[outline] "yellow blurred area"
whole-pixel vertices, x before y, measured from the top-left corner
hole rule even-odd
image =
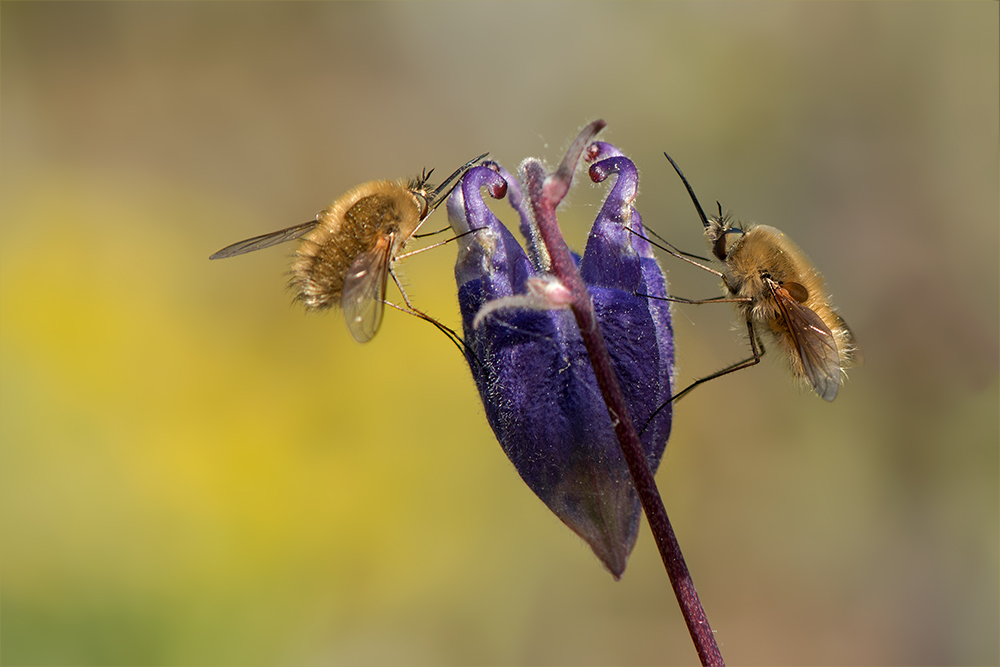
[[[778,359],[708,384],[680,402],[658,483],[723,654],[731,664],[996,664],[1000,659],[1000,461],[1000,267],[997,4],[485,3],[2,3],[0,27],[0,663],[13,665],[528,664],[690,664],[697,660],[646,526],[622,580],[616,584],[590,551],[524,487],[492,436],[464,361],[450,341],[428,324],[389,309],[379,335],[364,347],[353,342],[338,312],[307,316],[283,288],[292,245],[215,263],[207,255],[234,241],[308,220],[331,200],[366,179],[410,177],[426,166],[443,175],[486,149],[511,171],[528,154],[556,163],[581,125],[600,116],[610,123],[604,135],[635,160],[643,178],[638,206],[646,224],[684,249],[703,253],[700,225],[662,150],[677,159],[707,208],[717,198],[739,218],[779,226],[818,263],[866,355],[832,405],[794,387]],[[680,385],[745,356],[725,306],[674,309]],[[453,247],[412,256],[401,268],[417,307],[458,328]],[[560,217],[568,239],[580,249],[604,191],[581,175]],[[715,278],[665,257],[673,293],[694,298],[716,295]],[[428,229],[447,224],[440,210]]]

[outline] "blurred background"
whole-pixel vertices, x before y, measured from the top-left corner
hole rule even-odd
[[[409,177],[428,166],[443,174],[485,150],[512,171],[529,154],[556,164],[581,126],[598,117],[609,123],[602,136],[634,159],[642,174],[639,208],[647,225],[688,251],[705,252],[696,212],[661,151],[676,157],[707,209],[718,200],[739,219],[775,225],[797,241],[824,272],[838,307],[860,341],[866,359],[831,405],[796,387],[777,359],[702,387],[680,402],[658,483],[723,654],[733,664],[994,664],[998,663],[998,354],[1000,303],[998,157],[998,5],[994,3],[479,3],[3,3],[0,195],[0,520],[2,524],[2,662],[22,665],[691,664],[696,657],[647,527],[618,583],[522,483],[491,434],[464,360],[442,334],[415,318],[387,310],[381,333],[365,347],[352,341],[339,313],[307,317],[284,289],[291,245],[217,263],[207,256],[231,242],[305,221],[339,195],[367,179]],[[681,386],[747,354],[727,306],[688,306],[674,309]],[[458,323],[451,246],[415,256],[401,266],[413,303],[455,327]],[[570,243],[580,249],[605,191],[581,174],[560,218]],[[715,277],[665,256],[672,292],[691,299],[717,295]],[[446,225],[442,209],[427,229]]]

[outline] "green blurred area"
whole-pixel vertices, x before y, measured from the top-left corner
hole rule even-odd
[[[289,247],[213,263],[207,255],[233,241],[303,221],[365,179],[408,177],[429,166],[445,173],[486,149],[510,170],[529,154],[555,162],[581,126],[598,116],[609,121],[604,136],[633,158],[642,174],[639,208],[646,224],[682,248],[703,253],[700,225],[662,150],[678,160],[706,207],[717,198],[737,217],[781,227],[821,267],[866,356],[832,405],[795,388],[777,359],[710,384],[681,401],[658,482],[723,654],[731,664],[997,664],[998,646],[1000,239],[998,8],[997,3],[481,3],[2,3],[0,21],[0,661],[10,665],[689,664],[696,659],[652,541],[645,527],[622,582],[614,582],[589,551],[524,487],[492,436],[467,369],[455,348],[429,325],[391,310],[371,344],[354,344],[338,314],[306,317],[283,290]],[[743,357],[731,311],[707,306],[674,309],[681,385]],[[450,246],[412,257],[401,267],[416,305],[458,326]],[[581,175],[560,216],[567,236],[579,249],[604,191]],[[665,257],[673,293],[694,298],[717,294],[713,277]]]

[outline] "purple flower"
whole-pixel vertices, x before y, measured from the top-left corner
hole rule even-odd
[[[637,538],[640,506],[574,316],[559,299],[561,285],[547,272],[549,260],[515,178],[493,162],[469,170],[448,201],[449,220],[458,233],[470,232],[461,238],[455,271],[466,342],[474,356],[468,360],[490,424],[508,458],[531,489],[564,522],[582,537],[616,578],[620,577]],[[634,164],[608,143],[596,142],[587,148],[591,178],[598,183],[614,173],[618,176],[593,226],[582,258],[575,257],[590,294],[630,413],[640,433],[649,468],[657,469],[670,432],[672,414],[669,405],[656,412],[670,398],[674,355],[669,303],[645,296],[666,296],[665,280],[644,234],[640,216],[631,205],[637,193],[638,177]],[[485,187],[493,198],[505,197],[518,214],[527,253],[484,203],[481,190]]]

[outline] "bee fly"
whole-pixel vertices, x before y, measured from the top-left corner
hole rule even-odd
[[[488,154],[484,154],[464,164],[435,189],[427,183],[433,169],[414,179],[394,181],[376,180],[359,185],[319,212],[314,220],[235,243],[211,255],[209,259],[220,259],[245,254],[296,239],[302,239],[292,264],[290,284],[296,299],[312,310],[323,310],[338,304],[342,309],[350,332],[358,342],[367,342],[377,333],[383,317],[388,276],[392,276],[403,297],[408,312],[430,321],[441,329],[440,324],[413,308],[393,269],[396,261],[412,253],[402,254],[403,249],[428,217],[451,193],[449,185]]]
[[[720,272],[695,260],[702,258],[680,251],[669,243],[662,250],[721,277],[724,296],[703,300],[692,300],[670,297],[671,301],[694,304],[715,303],[732,303],[746,324],[752,353],[751,357],[694,382],[670,400],[676,400],[699,384],[757,364],[765,351],[759,336],[765,335],[788,360],[794,375],[808,384],[823,400],[832,401],[837,395],[844,369],[861,363],[861,353],[849,328],[834,308],[821,275],[797,246],[779,230],[763,225],[734,227],[719,205],[719,216],[707,217],[685,176],[671,157],[664,153],[688,190],[703,225],[712,254],[723,265]]]

